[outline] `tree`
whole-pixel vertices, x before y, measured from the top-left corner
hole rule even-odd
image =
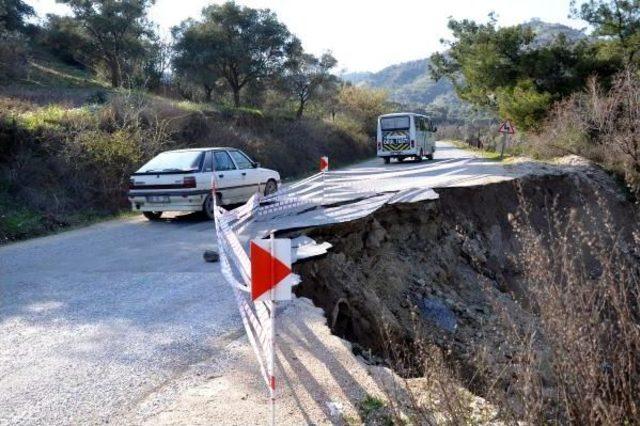
[[[212,94],[221,76],[218,69],[214,64],[215,59],[210,56],[208,34],[203,29],[205,28],[200,24],[190,18],[172,29],[172,34],[175,41],[174,48],[174,54],[172,62],[176,75],[196,86],[201,86],[205,95],[205,101],[210,102],[212,98]]]
[[[25,25],[24,22],[25,18],[35,15],[34,9],[23,1],[21,0],[0,0],[0,30],[3,29],[7,31],[19,31],[23,30]]]
[[[613,58],[604,58],[598,54],[598,46],[585,39],[578,41],[571,41],[559,34],[551,43],[541,44],[536,41],[536,34],[529,26],[525,25],[498,28],[494,15],[490,15],[489,23],[479,25],[475,21],[450,19],[449,26],[454,36],[454,41],[445,43],[450,48],[446,52],[432,55],[430,69],[432,77],[436,79],[446,77],[452,81],[459,97],[476,105],[487,107],[503,117],[513,119],[523,130],[538,126],[551,104],[583,88],[590,76],[596,74],[606,80],[616,73],[621,65]]]
[[[131,70],[136,63],[145,60],[149,53],[153,44],[154,35],[146,16],[148,9],[156,0],[57,0],[57,2],[69,5],[73,12],[76,20],[81,26],[88,42],[85,53],[98,63],[106,67],[109,78],[113,87],[118,87],[122,86],[126,72]]]
[[[445,54],[439,53],[432,55],[429,67],[433,78],[437,80],[443,77],[449,78],[453,83],[457,93],[463,99],[478,105],[497,107],[495,92],[497,88],[515,84],[519,76],[519,65],[529,49],[534,39],[534,34],[529,27],[517,26],[498,29],[495,17],[492,13],[487,24],[478,24],[474,21],[465,19],[460,21],[451,18],[448,23],[448,27],[452,32],[455,40],[451,42],[441,41],[450,48]]]
[[[34,14],[33,8],[20,0],[0,0],[0,41],[0,82],[11,81],[23,77],[27,66],[28,48],[27,38],[25,34],[26,27],[24,22],[25,18]]]
[[[388,111],[388,94],[385,90],[370,89],[363,87],[357,87],[346,83],[341,89],[337,96],[337,100],[340,106],[341,111],[345,113],[352,118],[358,123],[362,130],[370,134],[375,132],[375,123],[378,116]]]
[[[254,9],[237,5],[233,2],[227,2],[221,5],[211,5],[202,10],[202,23],[190,20],[183,23],[175,32],[177,36],[176,45],[176,60],[173,65],[180,71],[193,71],[200,67],[204,68],[202,73],[211,73],[211,79],[218,77],[224,79],[232,93],[235,107],[240,107],[240,91],[249,84],[279,76],[283,71],[289,55],[299,50],[300,41],[289,32],[285,25],[278,21],[276,15],[267,9]],[[189,52],[189,48],[196,46],[200,50],[196,52]]]
[[[49,14],[46,21],[43,26],[40,37],[41,44],[45,46],[60,59],[68,64],[88,69],[96,65],[92,55],[84,52],[90,52],[91,48],[91,43],[84,30],[73,17]]]
[[[288,66],[289,70],[283,79],[285,89],[295,96],[298,104],[296,115],[299,118],[303,116],[305,105],[312,98],[325,86],[327,87],[337,82],[337,78],[329,72],[337,65],[337,60],[329,53],[325,53],[319,58],[307,53],[302,52],[292,58]]]
[[[578,17],[589,23],[594,28],[593,35],[606,39],[614,39],[623,50],[625,61],[630,64],[636,57],[640,51],[640,0],[590,0],[577,7],[575,0],[571,0],[571,9],[573,17]]]

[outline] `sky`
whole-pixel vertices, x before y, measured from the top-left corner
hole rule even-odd
[[[289,29],[300,38],[305,49],[316,55],[330,50],[338,60],[338,69],[345,71],[376,71],[393,64],[424,58],[437,51],[442,50],[441,38],[451,38],[447,26],[448,17],[452,16],[458,19],[467,18],[486,22],[489,12],[496,11],[499,25],[507,26],[524,22],[536,17],[550,23],[561,23],[580,29],[586,26],[585,22],[568,18],[570,0],[486,0],[482,1],[464,0],[394,0],[390,1],[342,0],[236,0],[237,3],[255,8],[270,8]],[[209,4],[223,2],[207,0],[157,0],[150,10],[150,18],[159,25],[161,33],[168,35],[171,27],[190,17],[198,18],[203,7]],[[41,17],[48,13],[68,14],[66,6],[58,4],[53,0],[27,0]]]

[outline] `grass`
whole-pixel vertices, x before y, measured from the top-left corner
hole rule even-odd
[[[26,74],[24,79],[20,80],[21,84],[32,86],[64,88],[110,88],[108,83],[97,78],[88,70],[66,64],[57,59],[43,49],[34,48],[31,53]]]
[[[481,157],[490,161],[501,162],[506,160],[511,157],[508,152],[505,151],[504,159],[500,159],[500,152],[481,149],[471,146],[464,142],[460,140],[447,140],[445,141],[451,143],[458,148],[466,150],[471,152]]]
[[[11,209],[4,213],[0,213],[0,235],[9,240],[12,237],[19,237],[23,235],[31,235],[43,233],[42,215],[36,212],[23,208]]]
[[[245,115],[259,117],[261,118],[265,116],[262,110],[256,108],[246,107],[240,107],[224,106],[224,105],[220,107],[221,112],[231,115]]]
[[[26,112],[15,116],[18,122],[27,130],[31,131],[45,129],[64,129],[65,125],[72,122],[78,124],[91,122],[93,118],[93,113],[91,108],[87,106],[69,109],[59,105],[52,104],[45,107]]]
[[[384,407],[385,403],[380,399],[370,395],[367,395],[360,403],[360,408],[365,417],[374,411]]]
[[[393,419],[384,401],[372,395],[367,395],[364,399],[359,402],[358,407],[359,414],[362,421],[365,424],[393,425],[394,423]]]
[[[46,236],[73,230],[109,220],[121,219],[135,216],[138,213],[128,210],[124,210],[113,213],[102,213],[89,210],[74,213],[64,216],[59,220],[53,221],[45,214],[22,207],[15,207],[6,209],[7,206],[0,203],[0,245],[18,241],[27,238]]]
[[[172,102],[173,106],[186,112],[201,112],[213,109],[211,105],[207,103],[190,101],[183,100],[183,101]]]

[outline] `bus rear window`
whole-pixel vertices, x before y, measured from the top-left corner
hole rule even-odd
[[[385,130],[408,129],[410,126],[410,116],[397,116],[395,117],[385,117],[380,119],[381,126],[381,130]]]

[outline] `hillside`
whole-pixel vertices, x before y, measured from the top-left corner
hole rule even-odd
[[[29,58],[22,76],[0,86],[0,244],[81,224],[129,210],[126,194],[130,174],[160,151],[181,148],[226,145],[242,149],[266,167],[278,170],[284,179],[315,172],[320,155],[328,155],[335,166],[371,157],[373,146],[367,137],[368,123],[343,125],[339,116],[332,122],[319,117],[305,117],[301,119],[268,110],[242,108],[236,109],[220,104],[189,101],[171,98],[143,90],[114,89],[86,70],[67,65],[49,54],[34,50]]]
[[[468,118],[478,113],[457,98],[453,85],[447,80],[434,81],[429,74],[429,58],[394,64],[377,72],[363,72],[345,73],[341,75],[343,79],[357,85],[387,90],[392,101],[412,109],[433,109],[438,110],[447,109],[449,121]],[[536,34],[535,44],[540,45],[551,44],[561,33],[571,42],[576,42],[586,36],[582,31],[561,24],[545,22],[535,18],[523,24],[532,28]]]
[[[428,69],[429,59],[425,58],[418,60],[392,65],[376,73],[368,72],[349,73],[343,74],[342,78],[357,85],[364,85],[388,90],[393,101],[407,105],[425,105],[435,103],[439,97],[446,97],[454,91],[450,82],[443,80],[437,82],[430,78]]]

